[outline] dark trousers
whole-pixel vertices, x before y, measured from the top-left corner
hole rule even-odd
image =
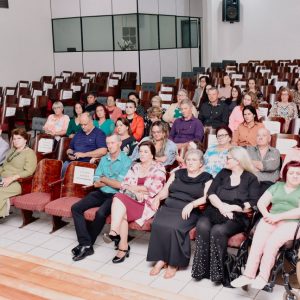
[[[199,280],[205,278],[209,278],[213,281],[218,282],[223,282],[224,278],[224,265],[227,255],[227,242],[230,237],[240,232],[243,232],[243,226],[233,220],[228,220],[227,222],[220,224],[213,224],[208,216],[203,216],[199,218],[196,227],[197,236],[196,239],[196,247],[192,270],[192,277]]]
[[[73,205],[71,209],[77,236],[78,241],[80,245],[85,246],[90,246],[94,244],[98,236],[104,227],[107,216],[109,216],[111,212],[111,207],[112,201],[114,194],[109,193],[105,193],[100,190],[98,190],[90,193],[85,197],[78,202]],[[100,207],[96,213],[94,221],[87,223],[84,217],[84,212],[89,209],[94,207]]]

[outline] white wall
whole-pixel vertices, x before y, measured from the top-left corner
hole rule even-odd
[[[0,50],[0,86],[14,86],[20,80],[39,80],[42,75],[54,75],[54,67],[52,41],[52,29],[51,25],[50,0],[15,0],[9,2],[9,9],[0,9],[0,39],[1,43]]]
[[[207,67],[211,61],[221,61],[224,59],[234,59],[241,63],[250,59],[288,59],[299,58],[300,41],[297,32],[299,25],[300,0],[294,0],[285,1],[279,0],[240,0],[240,22],[231,24],[227,22],[222,22],[222,0],[204,0],[203,6],[204,12],[203,16],[204,28],[204,46],[203,53],[204,63]]]

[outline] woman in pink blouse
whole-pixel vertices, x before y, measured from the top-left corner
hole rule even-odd
[[[122,182],[120,192],[114,195],[111,211],[111,228],[109,234],[104,234],[103,238],[106,243],[114,241],[118,251],[112,262],[115,263],[121,263],[129,256],[130,248],[128,244],[128,222],[135,221],[138,225],[143,226],[144,222],[152,217],[155,213],[155,209],[153,205],[153,199],[162,189],[166,180],[166,173],[164,168],[160,163],[155,161],[155,145],[150,141],[144,141],[139,146],[139,152],[140,162],[133,165]]]
[[[51,135],[55,137],[56,140],[59,140],[61,136],[62,136],[66,135],[67,129],[70,121],[69,116],[63,114],[63,110],[64,108],[62,102],[58,101],[57,101],[52,104],[52,109],[54,112],[54,114],[49,115],[47,120],[43,128],[45,132],[46,133]]]
[[[244,107],[250,105],[256,108],[257,112],[257,115],[259,115],[259,113],[257,109],[258,106],[257,103],[253,97],[249,93],[245,93],[243,97],[242,102],[240,105],[235,107],[230,115],[229,120],[229,127],[232,131],[233,132],[237,129],[240,124],[244,122],[243,112],[242,114],[242,112]]]

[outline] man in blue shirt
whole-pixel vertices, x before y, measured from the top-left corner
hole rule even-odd
[[[80,117],[80,124],[82,129],[78,132],[75,135],[71,140],[69,148],[66,152],[68,156],[68,160],[64,162],[62,169],[62,178],[70,162],[75,161],[80,161],[89,162],[93,163],[92,159],[101,157],[107,153],[106,142],[105,140],[106,138],[105,134],[98,128],[94,127],[92,118],[89,113],[84,112]]]
[[[99,189],[90,193],[81,200],[72,206],[72,214],[73,218],[79,245],[72,249],[73,256],[73,260],[76,261],[83,259],[87,256],[94,254],[93,245],[104,226],[107,216],[109,216],[111,212],[111,205],[114,194],[117,193],[125,176],[131,165],[131,161],[125,153],[120,150],[122,142],[119,136],[115,134],[107,137],[106,142],[109,153],[101,158],[100,163],[95,172],[94,181],[94,187]],[[94,221],[88,226],[84,217],[84,212],[91,208],[101,206],[96,213]]]

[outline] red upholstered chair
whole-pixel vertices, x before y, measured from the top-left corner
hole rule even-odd
[[[38,219],[32,216],[33,211],[44,211],[46,204],[51,201],[51,192],[49,184],[59,179],[61,175],[62,162],[57,160],[49,159],[44,159],[39,162],[36,172],[33,177],[31,189],[24,195],[13,197],[13,203],[15,207],[21,209],[22,214],[23,218],[23,222],[22,227]]]
[[[62,220],[62,218],[72,218],[71,208],[73,204],[77,202],[85,196],[91,189],[86,188],[82,188],[85,186],[82,184],[74,183],[74,175],[76,167],[90,168],[94,170],[96,169],[96,165],[85,162],[73,162],[68,165],[64,178],[50,184],[50,187],[52,190],[51,202],[46,205],[45,210],[46,213],[52,215],[53,226],[52,233],[59,229],[68,224],[68,223]]]

